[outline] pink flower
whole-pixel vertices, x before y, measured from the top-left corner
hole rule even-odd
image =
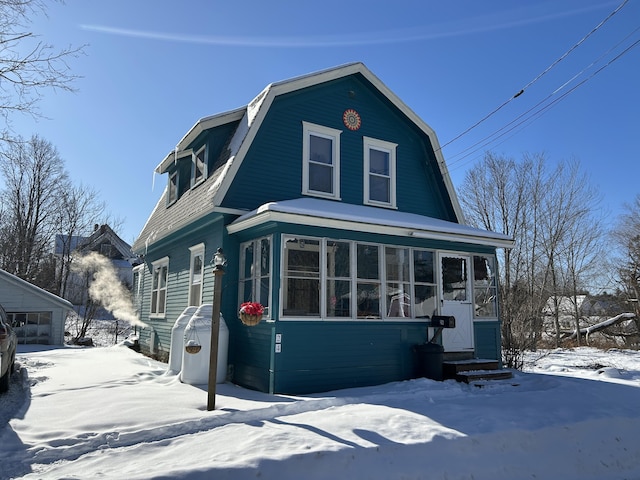
[[[240,313],[251,315],[263,315],[264,309],[263,305],[259,303],[255,302],[243,302],[240,307]]]

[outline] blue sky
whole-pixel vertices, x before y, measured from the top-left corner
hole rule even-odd
[[[112,215],[125,221],[118,233],[132,244],[161,194],[167,178],[153,175],[154,168],[199,118],[247,105],[267,84],[353,61],[361,61],[436,131],[455,186],[459,187],[467,170],[481,159],[485,149],[518,158],[525,152],[545,152],[551,163],[566,159],[578,159],[604,198],[602,206],[612,219],[639,193],[640,69],[640,40],[640,0],[631,0],[567,56],[562,57],[622,4],[624,0],[476,1],[397,0],[389,2],[367,0],[308,2],[299,0],[227,2],[197,0],[111,0],[107,2],[66,0],[65,4],[51,3],[47,15],[34,18],[33,31],[41,34],[41,40],[62,47],[86,44],[85,55],[69,63],[78,76],[77,93],[46,92],[39,110],[49,119],[13,118],[15,133],[27,137],[37,133],[57,147],[74,181],[96,188]],[[450,142],[526,87],[525,92],[457,140]],[[531,112],[556,100],[555,104],[532,117]]]

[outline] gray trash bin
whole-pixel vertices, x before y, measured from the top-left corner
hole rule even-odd
[[[424,344],[416,345],[415,349],[417,364],[417,373],[419,377],[424,377],[435,380],[442,381],[443,375],[444,347],[438,343],[429,342]]]

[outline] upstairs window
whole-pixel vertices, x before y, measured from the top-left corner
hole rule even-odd
[[[363,137],[364,143],[364,203],[370,205],[391,207],[396,208],[396,150],[397,144],[392,143],[367,137]]]
[[[309,123],[303,121],[303,181],[302,190],[303,194],[335,199],[340,199],[340,137],[341,131]]]
[[[152,263],[153,274],[152,281],[151,304],[151,308],[150,310],[151,316],[158,317],[164,317],[165,312],[167,292],[168,272],[169,261],[168,256],[164,258]]]
[[[191,187],[195,186],[202,182],[206,177],[207,155],[207,151],[206,146],[204,146],[196,152],[193,156],[192,172]]]

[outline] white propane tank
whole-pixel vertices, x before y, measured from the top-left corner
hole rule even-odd
[[[182,359],[184,347],[184,332],[190,320],[197,310],[198,306],[188,306],[183,312],[176,321],[172,329],[170,348],[169,362],[167,374],[177,374],[181,371],[182,365]]]
[[[211,336],[212,304],[202,304],[191,318],[184,331],[184,345],[200,345],[201,347],[197,353],[188,353],[184,347],[182,350],[182,367],[179,379],[184,383],[195,385],[208,383],[209,371]],[[226,382],[228,352],[229,332],[224,319],[220,314],[216,379],[218,384]]]

